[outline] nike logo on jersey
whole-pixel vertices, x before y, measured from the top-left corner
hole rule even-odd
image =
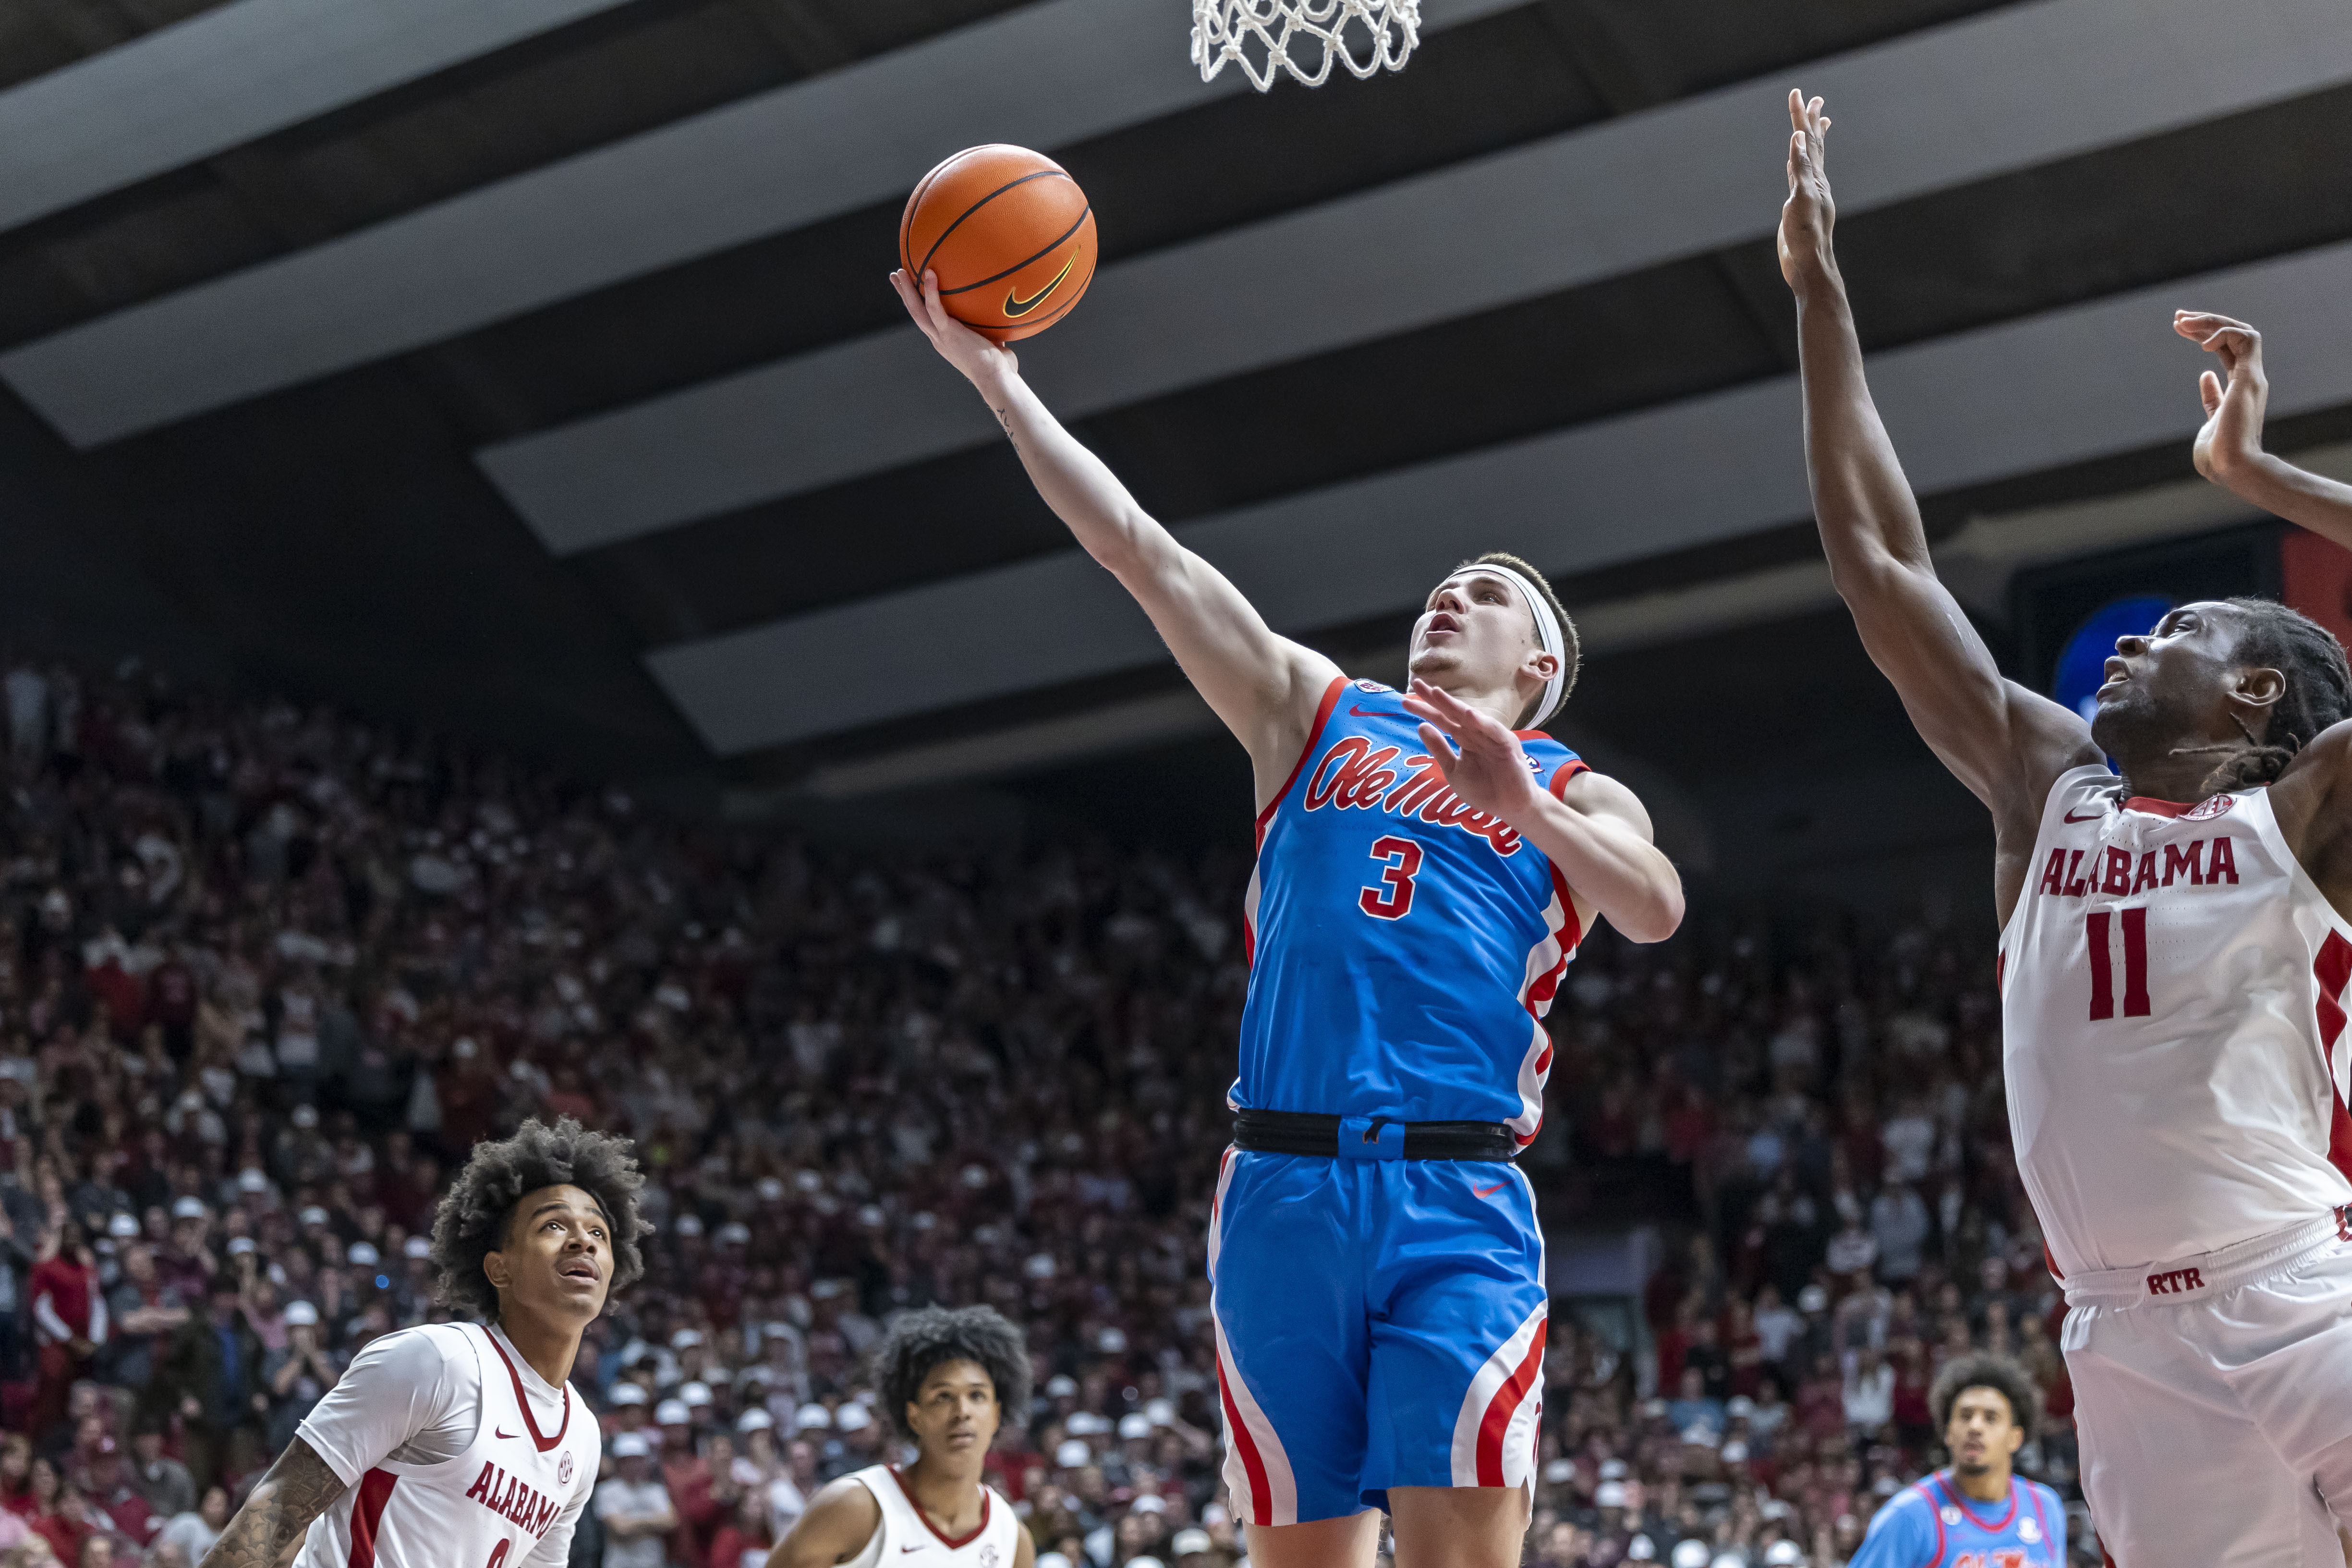
[[[1018,319],[1031,313],[1060,287],[1074,268],[1077,254],[1075,248],[1060,273],[1039,292],[1026,300],[1019,300],[1017,285],[1009,291],[1003,311],[1008,318]]]
[[[1368,710],[1351,704],[1349,711],[1352,716],[1364,717],[1387,717],[1408,718],[1412,716],[1404,710]]]
[[[1483,1198],[1489,1196],[1501,1190],[1506,1184],[1498,1183],[1491,1186],[1482,1189],[1474,1189],[1474,1196]]]
[[[2103,819],[2107,814],[2104,809],[2088,814],[2078,816],[2070,811],[2064,817],[2065,823],[2072,824]]]
[[[509,1434],[502,1429],[494,1427],[494,1436],[499,1439],[509,1440],[518,1437],[520,1434]]]

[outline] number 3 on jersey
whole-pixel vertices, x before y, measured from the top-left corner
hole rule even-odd
[[[1368,916],[1391,921],[1402,920],[1411,910],[1415,890],[1414,880],[1423,858],[1423,847],[1411,838],[1385,835],[1371,845],[1370,858],[1385,864],[1378,883],[1361,889],[1359,898],[1360,906]]]
[[[2151,1012],[2147,990],[2147,908],[2141,907],[2119,910],[2125,961],[2123,1011],[2126,1017],[2147,1017]],[[2091,973],[2090,1021],[2110,1020],[2116,1016],[2114,979],[2110,943],[2110,911],[2095,911],[2086,915],[2086,943]]]

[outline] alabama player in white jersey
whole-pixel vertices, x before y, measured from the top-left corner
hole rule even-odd
[[[560,1568],[600,1467],[598,1420],[566,1382],[584,1329],[602,1311],[610,1290],[641,1273],[636,1194],[642,1180],[627,1142],[563,1118],[551,1127],[531,1120],[509,1140],[478,1145],[436,1209],[431,1253],[446,1300],[480,1321],[417,1326],[371,1341],[310,1415],[205,1557],[205,1568]]]
[[[2008,1103],[2018,1163],[2070,1305],[2063,1342],[2076,1393],[2084,1483],[2102,1545],[2125,1568],[2342,1563],[2334,1521],[2352,1521],[2352,1141],[2344,994],[2352,968],[2352,667],[2326,629],[2274,602],[2237,599],[2181,605],[2145,636],[2119,638],[2091,721],[2008,680],[1935,572],[1916,503],[1864,384],[1859,341],[1833,256],[1822,104],[1793,94],[1780,262],[1798,301],[1809,460],[1820,531],[1840,595],[1929,746],[1993,813]]]
[[[1012,1506],[981,1479],[987,1454],[1005,1414],[1024,1416],[1030,1401],[1030,1361],[1021,1331],[992,1308],[981,1306],[956,1310],[929,1308],[899,1315],[874,1352],[873,1363],[881,1405],[900,1437],[914,1445],[917,1458],[906,1467],[882,1463],[841,1478],[824,1488],[775,1548],[768,1568],[873,1568],[885,1563],[917,1568],[1033,1568],[1035,1546]]]

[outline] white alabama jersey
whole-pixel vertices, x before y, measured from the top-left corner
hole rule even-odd
[[[2052,786],[2021,898],[2002,936],[2000,963],[2009,1110],[2020,1170],[2061,1273],[2121,1269],[2200,1254],[2315,1219],[2352,1200],[2352,1117],[2345,1110],[2352,1043],[2345,1039],[2344,992],[2352,973],[2352,934],[2287,848],[2264,788],[2218,795],[2192,806],[2117,795],[2116,774],[2095,763],[2066,772]]]
[[[404,1333],[460,1336],[477,1361],[480,1376],[479,1417],[470,1443],[452,1459],[422,1465],[381,1459],[310,1526],[293,1568],[520,1568],[567,1509],[583,1500],[596,1481],[603,1442],[597,1419],[565,1383],[560,1421],[550,1430],[535,1418],[512,1355],[488,1329],[475,1323],[415,1327]]]
[[[939,1532],[908,1492],[895,1466],[884,1464],[856,1471],[849,1478],[862,1483],[877,1500],[881,1523],[866,1545],[844,1568],[876,1568],[878,1563],[906,1563],[908,1568],[1013,1568],[1021,1524],[1012,1507],[992,1489],[982,1483],[982,1520],[973,1533],[958,1541]]]

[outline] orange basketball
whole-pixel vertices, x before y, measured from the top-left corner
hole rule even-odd
[[[1097,268],[1097,233],[1088,201],[1070,175],[1051,159],[1019,146],[992,144],[966,149],[940,163],[919,184],[907,203],[899,236],[900,265],[919,290],[925,268],[937,272],[942,304],[951,315],[1000,343],[1034,336],[1066,314],[1085,293]]]

